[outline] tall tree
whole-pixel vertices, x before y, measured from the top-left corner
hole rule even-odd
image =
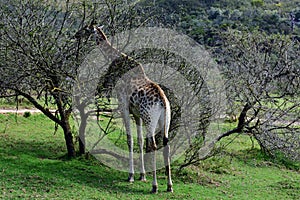
[[[254,135],[263,150],[274,156],[279,152],[288,158],[296,160],[300,160],[300,145],[299,141],[300,135],[299,127],[300,119],[300,103],[299,105],[300,92],[299,43],[292,38],[294,37],[277,34],[269,35],[263,32],[255,31],[251,32],[229,31],[223,37],[224,41],[223,64],[223,71],[228,80],[228,97],[231,103],[231,111],[238,116],[238,124],[236,128],[221,136],[222,137],[226,136],[234,132],[239,133],[246,133]]]
[[[74,139],[70,123],[70,119],[72,108],[71,98],[72,90],[72,86],[75,80],[77,68],[81,62],[88,45],[82,45],[87,42],[74,37],[75,31],[94,16],[86,14],[86,9],[92,9],[92,5],[75,3],[71,3],[67,0],[59,5],[52,1],[26,0],[24,1],[1,1],[0,5],[1,11],[1,38],[0,43],[1,47],[0,52],[1,65],[0,70],[0,87],[1,97],[16,96],[23,96],[44,114],[56,123],[56,128],[61,127],[63,131],[69,158],[75,156]],[[51,112],[53,108],[55,112]]]
[[[55,1],[38,0],[12,1],[5,0],[0,2],[1,13],[0,32],[0,58],[1,62],[0,73],[0,97],[23,96],[39,110],[56,123],[56,130],[59,126],[63,129],[69,158],[75,156],[74,135],[71,128],[70,121],[71,114],[74,104],[74,100],[79,104],[78,109],[88,105],[89,101],[80,101],[80,99],[73,98],[73,89],[78,80],[77,73],[85,58],[95,46],[93,40],[78,33],[78,31],[88,24],[103,24],[113,34],[117,32],[132,28],[142,24],[142,20],[148,19],[142,9],[136,9],[136,4],[132,3],[128,6],[125,1],[117,1],[105,0],[97,2],[87,0],[75,1],[67,0],[59,2]],[[79,149],[81,154],[85,152],[84,141],[79,140]],[[84,113],[84,109],[79,109],[82,120],[84,121],[89,113]],[[79,124],[80,133],[84,133],[85,123]],[[55,112],[51,112],[54,108]]]

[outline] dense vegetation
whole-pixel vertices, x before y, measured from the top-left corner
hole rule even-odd
[[[155,13],[160,16],[161,21],[171,26],[176,26],[185,33],[197,40],[199,43],[212,46],[217,45],[219,41],[218,33],[227,29],[230,28],[250,31],[256,29],[267,32],[269,34],[277,33],[292,34],[299,35],[300,15],[300,2],[291,0],[285,1],[259,0],[244,1],[240,0],[207,0],[200,1],[194,0],[188,1],[174,0],[176,1],[166,0],[159,0],[154,3]],[[149,0],[144,3],[149,5]],[[163,10],[164,15],[160,14]],[[292,27],[294,23],[294,30]]]

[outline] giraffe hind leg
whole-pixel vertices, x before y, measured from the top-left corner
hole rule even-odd
[[[164,161],[166,169],[166,171],[165,172],[168,180],[167,187],[167,192],[173,192],[173,187],[172,189],[173,184],[172,183],[171,176],[170,159],[170,147],[168,143],[168,138],[163,137],[165,138],[163,138],[164,148],[163,152],[164,156]]]
[[[166,120],[166,116],[161,117],[159,121],[160,123],[160,127],[163,137],[163,152],[165,168],[165,173],[167,177],[168,181],[167,186],[167,192],[173,192],[173,187],[171,176],[170,158],[170,150],[168,134],[169,126],[169,120]]]
[[[151,126],[150,124],[147,128],[147,136],[146,140],[147,142],[146,147],[147,151],[150,155],[151,159],[152,170],[153,178],[152,185],[152,189],[151,193],[157,193],[158,189],[157,177],[156,172],[156,150],[157,148],[154,135],[155,135],[155,128],[158,122],[158,120],[153,120]]]

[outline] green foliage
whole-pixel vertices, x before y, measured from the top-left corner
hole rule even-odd
[[[25,113],[24,111],[23,117],[27,118],[31,116],[31,113],[27,111]]]
[[[157,1],[157,11],[164,7],[165,11],[163,15],[172,15],[176,20],[179,29],[193,38],[200,43],[211,46],[218,45],[219,38],[217,32],[231,28],[242,30],[253,30],[258,28],[260,30],[269,33],[279,33],[290,34],[292,30],[291,28],[290,13],[293,12],[296,16],[295,20],[300,21],[299,9],[300,11],[299,3],[291,0],[277,3],[273,1],[256,0],[246,1],[236,0],[204,1],[199,1],[196,3],[190,3],[186,2],[176,3],[174,1],[166,0]],[[299,33],[299,24],[296,23],[294,32]],[[168,24],[168,21],[164,21],[164,16],[161,16],[161,20]],[[171,23],[175,24],[174,19]]]
[[[264,1],[262,0],[252,0],[251,3],[251,5],[256,7],[260,7],[264,5]]]

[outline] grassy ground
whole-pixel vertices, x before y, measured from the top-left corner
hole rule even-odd
[[[278,162],[265,157],[256,147],[252,150],[252,144],[247,136],[240,136],[222,152],[217,156],[202,162],[200,166],[187,168],[179,175],[174,175],[174,194],[166,193],[166,181],[164,175],[159,173],[159,193],[154,195],[150,194],[151,184],[151,177],[147,176],[149,181],[145,183],[136,181],[133,185],[126,182],[127,173],[116,171],[100,164],[98,160],[80,158],[69,160],[64,160],[65,148],[62,132],[58,131],[54,136],[53,131],[54,124],[42,115],[36,114],[26,118],[13,115],[0,115],[0,199],[122,199],[248,199],[300,199],[300,176],[298,163],[290,163],[289,168]]]
[[[17,104],[16,102],[17,100],[14,98],[0,98],[0,108],[4,108],[8,109],[9,108],[14,108],[18,107],[16,105]],[[29,103],[26,99],[20,98],[18,100],[18,106],[19,109],[24,108],[32,108],[32,104]]]

